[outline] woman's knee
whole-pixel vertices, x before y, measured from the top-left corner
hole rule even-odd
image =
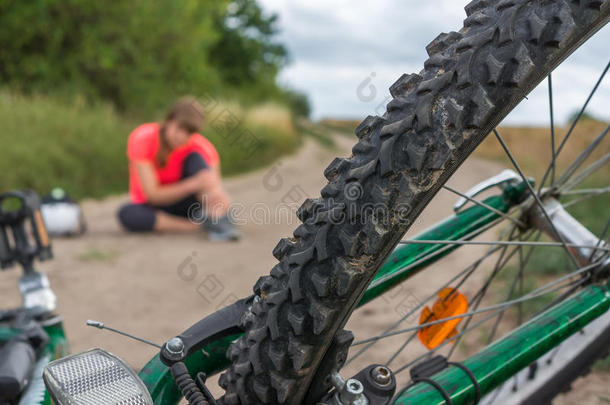
[[[154,209],[144,204],[134,204],[130,203],[122,206],[118,212],[118,218],[120,223],[126,230],[134,232],[144,232],[151,231],[154,229],[156,214]]]
[[[187,178],[192,176],[203,170],[211,169],[200,154],[196,152],[191,152],[184,160],[182,166],[182,179]]]

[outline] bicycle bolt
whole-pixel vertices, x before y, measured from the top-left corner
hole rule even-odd
[[[341,401],[345,404],[353,404],[357,403],[362,400],[364,388],[361,382],[355,379],[348,379],[345,384],[341,393],[340,392],[340,397]]]
[[[169,353],[174,354],[182,354],[184,349],[184,345],[183,341],[179,338],[175,337],[171,339],[166,343],[166,348]]]
[[[371,375],[374,381],[378,384],[383,386],[388,385],[391,381],[391,372],[387,367],[381,366],[377,366],[371,370]]]

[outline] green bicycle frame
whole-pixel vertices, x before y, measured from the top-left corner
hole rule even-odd
[[[478,380],[483,394],[491,390],[549,350],[556,346],[576,331],[602,314],[610,308],[610,293],[605,287],[591,286],[584,289],[576,295],[538,316],[463,363],[472,370]],[[486,198],[482,203],[495,209],[491,210],[479,204],[463,210],[416,236],[415,240],[447,240],[470,239],[485,231],[487,227],[520,202],[528,187],[524,182],[506,188],[502,194]],[[378,297],[457,248],[458,244],[400,244],[392,253],[378,272],[359,303],[359,307]],[[156,405],[174,405],[180,401],[181,396],[168,369],[157,355],[148,362],[139,374],[149,390]],[[235,335],[213,342],[187,359],[186,364],[189,369],[200,371],[210,375],[220,372],[231,365],[225,355],[229,345],[240,335]],[[459,370],[448,369],[434,377],[444,387],[452,387],[451,393],[454,404],[465,404],[474,399],[474,387],[469,377]],[[437,391],[430,387],[419,385],[403,393],[396,403],[405,404],[442,404],[444,400]]]

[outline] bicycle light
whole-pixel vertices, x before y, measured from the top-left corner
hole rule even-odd
[[[66,357],[52,362],[47,365],[43,373],[44,382],[54,402],[60,405],[136,404],[147,405],[152,405],[153,402],[144,384],[130,367],[123,360],[100,348],[96,348],[84,352]]]

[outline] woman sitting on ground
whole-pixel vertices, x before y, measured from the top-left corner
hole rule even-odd
[[[118,214],[119,220],[127,230],[139,232],[152,231],[187,231],[202,228],[207,231],[211,241],[239,240],[239,234],[229,215],[230,200],[222,185],[219,169],[219,157],[215,148],[208,140],[198,133],[203,125],[204,114],[201,106],[194,98],[184,98],[177,101],[168,112],[164,122],[143,124],[135,129],[129,136],[127,147],[130,174],[129,191],[131,202],[121,207]]]

